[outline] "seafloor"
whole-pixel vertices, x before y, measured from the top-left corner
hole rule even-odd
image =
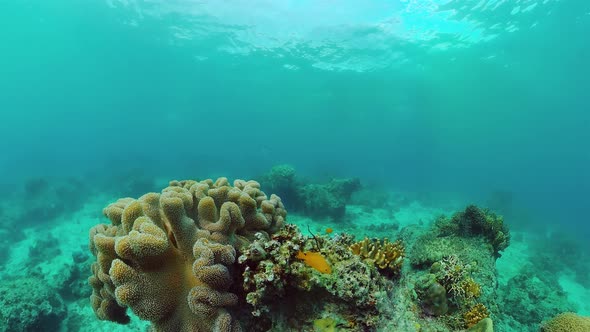
[[[19,195],[5,195],[0,206],[2,221],[0,227],[2,263],[0,277],[4,282],[0,287],[1,314],[0,331],[145,331],[150,324],[131,315],[131,321],[127,326],[98,320],[89,302],[91,290],[87,283],[93,258],[88,248],[89,229],[95,225],[109,222],[102,214],[102,209],[120,196],[126,196],[125,190],[119,195],[96,190],[79,197],[84,189],[64,191],[59,188],[66,186],[77,187],[80,183],[64,185],[62,180],[28,184]],[[498,285],[494,295],[498,306],[494,319],[495,331],[538,331],[541,322],[561,312],[573,311],[586,316],[590,315],[590,294],[588,277],[582,274],[590,268],[581,266],[590,262],[584,261],[585,253],[577,251],[576,242],[565,235],[558,238],[545,232],[528,233],[514,228],[511,232],[510,244],[495,261]],[[395,238],[405,229],[411,228],[415,232],[428,229],[440,215],[450,215],[465,208],[465,203],[457,201],[437,202],[414,194],[377,190],[365,187],[362,195],[353,196],[346,206],[345,214],[339,218],[316,218],[300,213],[288,213],[287,222],[297,224],[303,235],[322,234],[329,228],[336,234],[345,233],[352,234],[359,240],[366,236],[370,238]],[[77,202],[71,206],[61,201],[77,196]],[[132,187],[127,194],[138,195],[140,190]],[[377,199],[367,199],[367,194],[378,198],[379,204],[373,204]],[[387,330],[386,323],[374,329]],[[412,243],[406,243],[406,248],[412,247]],[[577,266],[568,266],[573,260]],[[505,220],[510,227],[512,220]],[[331,331],[347,330],[335,328]]]

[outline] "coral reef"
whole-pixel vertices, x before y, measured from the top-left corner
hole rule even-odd
[[[93,289],[91,302],[97,316],[101,319],[124,323],[129,321],[126,311],[128,306],[140,319],[152,321],[152,331],[240,331],[240,326],[231,314],[232,308],[238,302],[237,296],[229,291],[233,278],[232,266],[238,253],[253,240],[256,233],[268,236],[281,228],[285,221],[286,213],[279,197],[274,195],[269,198],[261,191],[258,182],[237,180],[232,187],[226,178],[220,178],[216,181],[173,181],[160,194],[149,193],[137,199],[123,198],[105,208],[103,212],[110,219],[111,224],[100,224],[90,230],[90,249],[97,259],[92,265],[93,276],[88,279]]]
[[[150,322],[152,331],[280,331],[284,330],[319,331],[377,331],[384,330],[445,332],[455,330],[491,332],[499,312],[495,261],[509,243],[509,232],[502,219],[490,211],[471,206],[449,218],[441,217],[431,224],[420,223],[400,229],[387,229],[397,241],[362,238],[357,242],[351,234],[339,233],[330,227],[318,234],[303,235],[297,225],[285,223],[286,213],[279,196],[266,197],[257,182],[236,180],[232,187],[224,177],[215,181],[173,181],[160,194],[150,193],[136,199],[124,198],[106,207],[103,212],[112,222],[95,226],[90,233],[90,250],[96,258],[89,281],[93,289],[91,302],[98,318],[123,323],[129,322],[128,307],[137,317]],[[341,216],[351,193],[360,185],[357,181],[334,180],[328,184],[291,186],[297,182],[293,168],[275,168],[274,188],[293,188],[303,211],[316,217]],[[325,202],[333,199],[340,202],[334,205]]]
[[[62,321],[66,315],[66,308],[62,299],[57,292],[40,277],[26,277],[13,280],[4,280],[0,288],[0,331],[24,331],[29,332],[46,331],[59,331]]]
[[[541,332],[585,332],[590,331],[590,317],[583,317],[571,312],[567,312],[558,315],[548,321],[543,323],[541,327]]]

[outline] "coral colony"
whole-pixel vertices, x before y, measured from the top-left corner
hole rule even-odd
[[[138,199],[122,198],[103,210],[111,224],[99,224],[90,230],[90,251],[96,257],[89,282],[93,289],[91,303],[98,318],[124,324],[129,323],[128,308],[141,319],[151,322],[153,331],[377,331],[493,331],[492,321],[499,311],[495,290],[498,283],[494,262],[509,245],[510,234],[501,217],[472,205],[448,218],[442,215],[424,232],[400,231],[396,240],[365,238],[357,242],[351,234],[333,232],[331,227],[323,234],[303,234],[296,225],[286,222],[287,213],[279,196],[262,193],[259,182],[238,180],[231,185],[225,177],[213,181],[173,181],[160,193],[148,193]],[[289,170],[277,169],[282,180],[273,179],[274,187],[298,199],[300,209],[319,214],[320,205],[310,203],[314,196],[312,190],[318,190],[333,214],[340,215],[345,198],[335,198],[340,193],[346,197],[359,186],[353,181],[334,181],[328,186],[292,187],[282,174]],[[544,332],[569,331],[590,331],[588,319],[572,314],[563,314],[542,325]]]

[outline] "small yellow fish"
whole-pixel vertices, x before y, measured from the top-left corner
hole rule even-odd
[[[296,257],[299,259],[303,260],[305,264],[313,268],[322,273],[329,274],[331,273],[331,268],[326,260],[320,253],[307,251],[305,252],[299,251]]]
[[[325,229],[325,231],[327,234],[331,234],[333,231],[334,230],[330,227],[329,227]]]

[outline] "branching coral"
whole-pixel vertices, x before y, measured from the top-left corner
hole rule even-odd
[[[240,325],[232,319],[229,309],[237,303],[237,297],[228,291],[232,280],[232,266],[239,251],[253,240],[255,233],[272,234],[283,226],[286,214],[280,199],[274,195],[269,198],[261,191],[257,182],[236,180],[231,187],[225,177],[215,181],[173,181],[161,194],[149,193],[138,199],[124,198],[106,207],[103,212],[111,221],[110,225],[100,224],[90,230],[90,249],[97,259],[92,267],[93,275],[88,279],[93,288],[91,302],[97,316],[101,319],[124,323],[129,320],[126,311],[127,306],[142,319],[152,321],[154,331],[240,331]]]
[[[455,285],[457,288],[460,283],[467,275],[467,267],[461,262],[457,256],[454,255],[443,258],[437,267],[435,262],[434,270],[439,272],[438,274],[440,279],[444,285]]]
[[[461,281],[460,286],[462,288],[465,298],[469,300],[472,299],[478,298],[481,294],[481,288],[479,284],[471,277],[468,277]]]
[[[351,251],[365,260],[372,262],[381,270],[387,270],[397,275],[400,272],[405,254],[403,243],[399,240],[392,243],[386,238],[382,241],[365,238],[365,239],[350,246]]]
[[[471,309],[464,313],[463,318],[464,318],[465,326],[468,328],[472,327],[485,318],[489,317],[489,313],[487,309],[483,304],[479,303],[475,305],[471,308]]]

